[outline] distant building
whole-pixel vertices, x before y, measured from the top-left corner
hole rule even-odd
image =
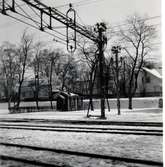
[[[140,72],[138,78],[138,85],[136,91],[135,96],[141,97],[146,96],[161,96],[162,94],[162,80],[161,69],[151,69],[143,67]],[[74,92],[81,95],[88,96],[89,96],[89,80],[85,80],[87,81],[77,81],[74,86]],[[109,98],[110,97],[115,97],[115,86],[114,79],[112,74],[110,74],[108,83],[105,83],[105,91]],[[93,95],[94,97],[98,97],[99,96],[100,88],[99,75],[97,74],[93,90]],[[122,81],[121,84],[121,97],[126,97],[126,95],[124,93],[122,86]],[[125,91],[127,92],[128,90],[128,83],[125,83],[126,89]],[[104,80],[107,81],[106,79]],[[105,76],[106,77],[106,73]]]
[[[21,100],[30,100],[35,98],[36,87],[35,86],[35,80],[27,80],[29,81],[24,81],[21,88]],[[39,87],[38,98],[41,99],[45,99],[49,97],[49,87],[48,83],[44,80],[39,80]],[[18,88],[18,86],[16,86],[16,91]]]
[[[139,96],[162,96],[162,69],[158,68],[160,69],[151,69],[143,67],[140,72],[138,79],[138,87],[136,91],[136,94]]]
[[[71,90],[74,92],[80,95],[87,96],[91,95],[90,94],[90,88],[89,90],[90,81],[88,80],[77,80],[74,85],[74,90]],[[114,96],[115,92],[115,87],[113,78],[110,74],[109,77],[108,75],[109,79],[110,80],[106,80],[105,78],[105,94],[109,96]],[[100,94],[100,80],[99,73],[97,73],[95,81],[93,87],[93,95],[94,97],[98,97]],[[106,74],[104,74],[105,76],[106,79]]]

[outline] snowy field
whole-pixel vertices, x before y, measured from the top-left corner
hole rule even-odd
[[[98,120],[98,118],[94,117],[88,118],[86,117],[87,111],[85,110],[80,111],[64,112],[59,112],[55,111],[49,112],[34,112],[28,113],[14,114],[10,114],[9,115],[8,110],[0,110],[0,118],[3,119],[25,119],[23,118],[32,119],[41,119],[60,120],[88,120],[86,121]],[[163,120],[162,113],[162,109],[157,109],[151,108],[153,109],[136,109],[132,110],[124,109],[121,110],[121,115],[117,115],[117,111],[116,109],[112,109],[109,113],[107,109],[105,112],[107,119],[104,121],[118,121],[141,122],[162,122]],[[90,111],[90,114],[93,115],[100,115],[100,110],[96,110],[94,111]]]
[[[35,146],[39,146],[49,148],[63,149],[76,151],[83,152],[93,153],[97,154],[114,156],[127,158],[144,159],[146,160],[162,162],[162,137],[158,136],[138,136],[132,135],[110,134],[99,134],[79,133],[59,132],[61,133],[55,132],[45,132],[37,131],[33,132],[24,130],[25,131],[19,130],[0,130],[0,134],[2,134],[0,140],[2,142],[9,142],[22,144]],[[1,153],[6,154],[12,156],[16,155],[23,158],[32,159],[36,158],[39,160],[51,162],[65,162],[65,166],[80,167],[85,167],[89,166],[94,167],[112,167],[110,166],[117,167],[125,167],[129,164],[118,162],[113,162],[109,160],[94,160],[91,158],[81,157],[77,158],[74,156],[58,155],[54,153],[46,153],[42,151],[34,152],[30,150],[24,150],[16,148],[14,149],[5,149],[4,147],[0,147],[1,149]],[[129,167],[135,167],[135,164],[130,164]],[[137,165],[142,167],[146,165],[144,165]]]
[[[151,136],[137,135],[115,134],[84,133],[66,132],[39,131],[8,129],[0,129],[0,142],[4,142],[21,144],[41,147],[48,148],[62,149],[74,151],[91,153],[127,158],[131,158],[147,160],[152,161],[163,162],[162,154],[162,150],[163,140],[162,136]],[[0,150],[1,154],[5,155],[14,156],[30,160],[37,159],[38,161],[50,163],[52,164],[63,165],[67,167],[147,167],[147,165],[143,165],[111,160],[96,159],[87,157],[79,156],[79,157],[72,155],[57,154],[57,153],[41,151],[36,151],[28,149],[13,148],[2,146],[0,146]],[[139,106],[140,106],[142,101],[147,104],[142,107],[137,107],[136,109],[130,110],[123,108],[121,110],[121,116],[117,115],[117,110],[112,108],[110,112],[106,109],[106,115],[107,119],[103,121],[136,122],[163,122],[162,117],[162,109],[150,104],[155,104],[159,101],[157,98],[153,99],[139,100]],[[56,111],[48,112],[23,113],[19,114],[9,114],[5,104],[0,103],[0,118],[3,119],[38,119],[45,120],[43,119],[52,120],[84,120],[88,121],[99,120],[95,117],[87,118],[86,115],[87,111],[85,110],[68,112],[60,112]],[[18,167],[27,166],[22,163],[18,163],[11,161],[1,161],[0,166],[4,167],[9,166]],[[95,115],[100,115],[100,110],[95,108],[95,111],[90,111],[90,114]],[[89,125],[95,127],[106,127],[102,125]],[[51,125],[48,121],[43,124]],[[112,126],[107,124],[107,128]],[[29,164],[28,167],[34,166]],[[62,124],[65,126],[68,124]],[[84,126],[83,124],[78,126]],[[142,128],[147,128],[145,127],[139,127]],[[157,127],[152,127],[153,129]]]

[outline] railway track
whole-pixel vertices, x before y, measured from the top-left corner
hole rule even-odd
[[[0,123],[0,129],[14,129],[25,130],[29,130],[48,131],[65,132],[85,133],[100,133],[113,134],[117,134],[134,135],[142,135],[159,136],[163,136],[163,131],[162,129],[158,129],[148,128],[150,129],[144,128],[139,128],[135,127],[131,128],[122,128],[98,127],[94,127],[82,126],[84,127],[76,126],[72,126],[54,125],[49,125],[23,124],[13,123],[15,124],[9,123]]]
[[[39,119],[23,118],[13,118],[15,119],[9,118],[11,119],[0,119],[0,122],[7,122],[24,123],[42,123],[48,123],[52,124],[53,123],[58,124],[81,125],[105,125],[122,126],[132,126],[153,127],[163,127],[163,123],[161,122],[129,122],[121,121],[123,122],[118,121],[114,121],[98,120],[90,120],[92,121],[86,120],[69,120],[59,119],[61,120],[55,119]]]
[[[142,167],[146,165],[157,166],[163,166],[163,162],[159,162],[155,161],[142,159],[128,158],[114,156],[98,154],[93,153],[81,152],[74,151],[61,149],[49,148],[42,147],[36,146],[25,145],[17,143],[12,143],[0,142],[0,146],[2,146],[6,148],[6,149],[10,148],[14,148],[21,149],[22,152],[24,149],[33,151],[33,153],[36,151],[46,152],[58,154],[63,154],[66,156],[76,156],[77,158],[81,157],[85,157],[94,159],[98,159],[114,161],[131,164],[129,163],[131,163],[135,165],[135,166],[139,165]],[[15,157],[17,156],[7,155],[0,155],[0,159],[3,160],[10,161],[10,160],[27,164],[35,165],[39,166],[52,167],[60,167],[65,166],[64,164],[60,165],[58,164],[54,164],[47,162],[39,161],[33,158]]]
[[[25,166],[25,164],[29,165],[27,166],[32,165],[44,167],[63,167],[60,165],[58,165],[46,163],[35,160],[28,160],[24,158],[20,158],[12,156],[4,155],[0,155],[0,160],[3,161],[1,160],[6,161],[13,161],[17,164],[16,165],[12,165],[12,167],[17,167],[18,164],[16,163],[22,163],[24,164],[21,164]]]
[[[145,159],[130,158],[122,157],[107,155],[98,154],[86,152],[82,152],[70,150],[59,149],[53,148],[42,147],[31,145],[25,145],[21,143],[11,143],[5,142],[0,142],[0,148],[5,148],[4,150],[9,152],[0,153],[0,160],[5,161],[13,161],[16,163],[20,163],[34,166],[55,167],[71,167],[68,165],[56,163],[53,163],[47,159],[42,160],[37,158],[32,155],[26,156],[27,150],[31,151],[34,153],[38,151],[48,155],[43,157],[49,157],[53,153],[54,158],[63,155],[68,156],[75,157],[75,161],[81,157],[85,157],[89,159],[108,161],[110,164],[115,162],[117,164],[126,164],[132,166],[142,167],[147,166],[163,166],[163,162],[154,161]],[[163,135],[162,125],[158,125],[154,126],[150,124],[143,127],[140,123],[139,126],[135,126],[129,123],[124,126],[123,125],[115,124],[113,126],[109,125],[105,126],[101,126],[98,124],[87,125],[83,124],[77,125],[79,124],[67,124],[69,123],[63,124],[59,123],[55,124],[55,122],[48,122],[40,120],[25,121],[21,120],[17,121],[10,121],[0,120],[0,129],[16,129],[21,130],[42,131],[63,132],[86,133],[105,133],[110,134],[137,135],[142,135],[159,136]],[[26,155],[25,157],[19,154],[12,154],[11,151],[16,149],[18,152],[24,152],[23,155]]]

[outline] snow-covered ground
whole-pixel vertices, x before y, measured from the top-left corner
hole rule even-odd
[[[117,115],[117,111],[116,109],[112,109],[109,113],[107,109],[105,112],[107,118],[108,119],[104,121],[125,121],[148,122],[162,122],[162,109],[155,109],[153,108],[149,109],[137,109],[131,110],[125,109],[121,109],[121,115]],[[90,117],[92,118],[87,118],[86,115],[87,111],[85,110],[80,111],[64,112],[56,112],[58,111],[50,112],[40,112],[28,113],[14,114],[10,114],[9,115],[8,110],[0,110],[0,118],[7,119],[19,119],[23,118],[34,119],[44,119],[63,120],[86,120],[90,121],[95,120],[99,120],[96,118]],[[90,114],[93,115],[100,115],[100,110],[96,110],[94,111],[90,111]]]
[[[76,151],[83,152],[93,153],[97,154],[114,156],[127,158],[144,159],[146,160],[162,162],[162,137],[158,136],[142,136],[114,134],[101,134],[81,133],[59,132],[25,131],[27,130],[0,130],[1,137],[0,140],[2,142],[7,142],[16,143],[35,146],[39,146],[49,148],[63,149]],[[66,165],[71,166],[78,167],[76,166],[84,167],[89,166],[94,167],[98,166],[99,167],[107,167],[112,166],[119,167],[121,162],[113,162],[109,160],[94,160],[90,158],[81,157],[77,158],[74,156],[59,155],[50,152],[48,153],[42,152],[44,151],[33,152],[29,150],[16,149],[6,149],[5,147],[1,147],[1,153],[6,154],[11,156],[15,156],[29,159],[33,159],[37,157],[38,161],[39,160],[50,162],[65,162]],[[128,165],[121,164],[123,167]],[[129,165],[133,167],[135,165]],[[142,167],[145,165],[139,165]]]
[[[162,136],[153,136],[135,135],[115,134],[81,133],[69,132],[35,131],[27,130],[5,129],[0,129],[0,142],[6,142],[22,144],[50,148],[63,149],[75,151],[84,152],[107,155],[120,157],[140,159],[162,162]],[[0,145],[0,150],[1,154],[19,157],[32,160],[33,159],[37,159],[38,161],[47,162],[54,164],[62,164],[68,167],[122,167],[148,167],[144,165],[129,164],[122,162],[110,160],[105,160],[89,158],[80,156],[79,158],[73,155],[66,155],[49,152],[39,151],[32,151],[28,149],[8,148]],[[107,120],[103,121],[113,121],[148,122],[162,122],[162,109],[156,107],[154,108],[149,106],[146,108],[136,108],[132,110],[125,109],[121,108],[121,115],[117,115],[117,110],[112,108],[110,112],[106,109],[106,114]],[[59,112],[55,111],[51,112],[41,112],[29,113],[13,114],[9,114],[7,109],[3,108],[4,109],[0,109],[0,119],[22,119],[27,118],[31,119],[72,120],[82,120],[91,121],[95,120],[100,121],[96,118],[87,118],[86,115],[87,111],[85,110],[80,111],[64,112]],[[11,165],[15,167],[18,167],[16,162],[8,161],[8,164],[4,164],[7,163],[1,161],[0,166],[5,167]],[[100,110],[96,109],[95,111],[90,111],[90,114],[96,115],[100,115]],[[91,125],[97,127],[106,127],[101,125]],[[45,124],[50,125],[50,123],[46,122],[43,124]],[[24,164],[20,164],[20,166],[25,166]],[[106,126],[110,127],[110,125]]]

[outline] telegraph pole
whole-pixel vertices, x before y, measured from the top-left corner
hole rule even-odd
[[[99,60],[99,74],[100,90],[100,94],[101,102],[100,100],[101,110],[101,117],[99,118],[103,119],[106,119],[105,114],[105,81],[104,74],[104,70],[103,66],[104,68],[103,62],[104,64],[104,47],[107,42],[107,38],[105,37],[104,33],[106,30],[106,25],[103,23],[97,23],[96,26],[97,26],[97,30],[94,31],[98,32],[98,42],[97,42],[99,53],[98,52]]]
[[[116,88],[117,100],[118,116],[119,115],[121,114],[120,107],[120,88],[119,73],[120,68],[119,65],[119,60],[118,55],[121,51],[121,47],[119,46],[113,46],[111,50],[114,55],[115,53],[115,76],[116,74],[115,78],[116,76],[116,82],[115,80],[116,84]]]
[[[52,25],[53,21],[56,21],[61,23],[66,26],[67,32],[66,30],[67,41],[66,39],[67,47],[68,51],[72,53],[75,51],[76,47],[76,33],[78,33],[91,40],[97,45],[98,49],[99,63],[99,67],[100,71],[99,73],[100,83],[100,87],[101,109],[101,118],[105,120],[105,92],[104,71],[103,67],[105,66],[103,65],[104,59],[104,47],[106,43],[107,45],[107,39],[105,36],[104,32],[106,31],[106,27],[105,23],[97,23],[96,25],[96,29],[95,29],[98,34],[97,35],[80,24],[76,22],[76,13],[71,4],[69,5],[70,9],[68,10],[66,14],[61,13],[60,11],[55,8],[50,7],[38,0],[14,0],[10,1],[6,0],[2,0],[0,11],[3,14],[11,17],[19,21],[29,25],[42,31],[51,30],[53,31],[54,29]],[[36,15],[40,18],[40,21],[34,18],[29,17],[26,13],[21,10],[18,10],[17,7],[19,8],[19,2],[21,1],[34,12],[35,10],[35,13],[40,13]],[[25,19],[26,20],[22,20],[12,16],[12,14],[16,14],[24,17]],[[72,38],[69,37],[69,30],[72,30],[74,37]],[[33,23],[28,24],[30,23],[27,21],[32,21]],[[62,38],[58,37],[60,40],[64,40]],[[44,19],[45,17],[50,18],[48,19]]]

